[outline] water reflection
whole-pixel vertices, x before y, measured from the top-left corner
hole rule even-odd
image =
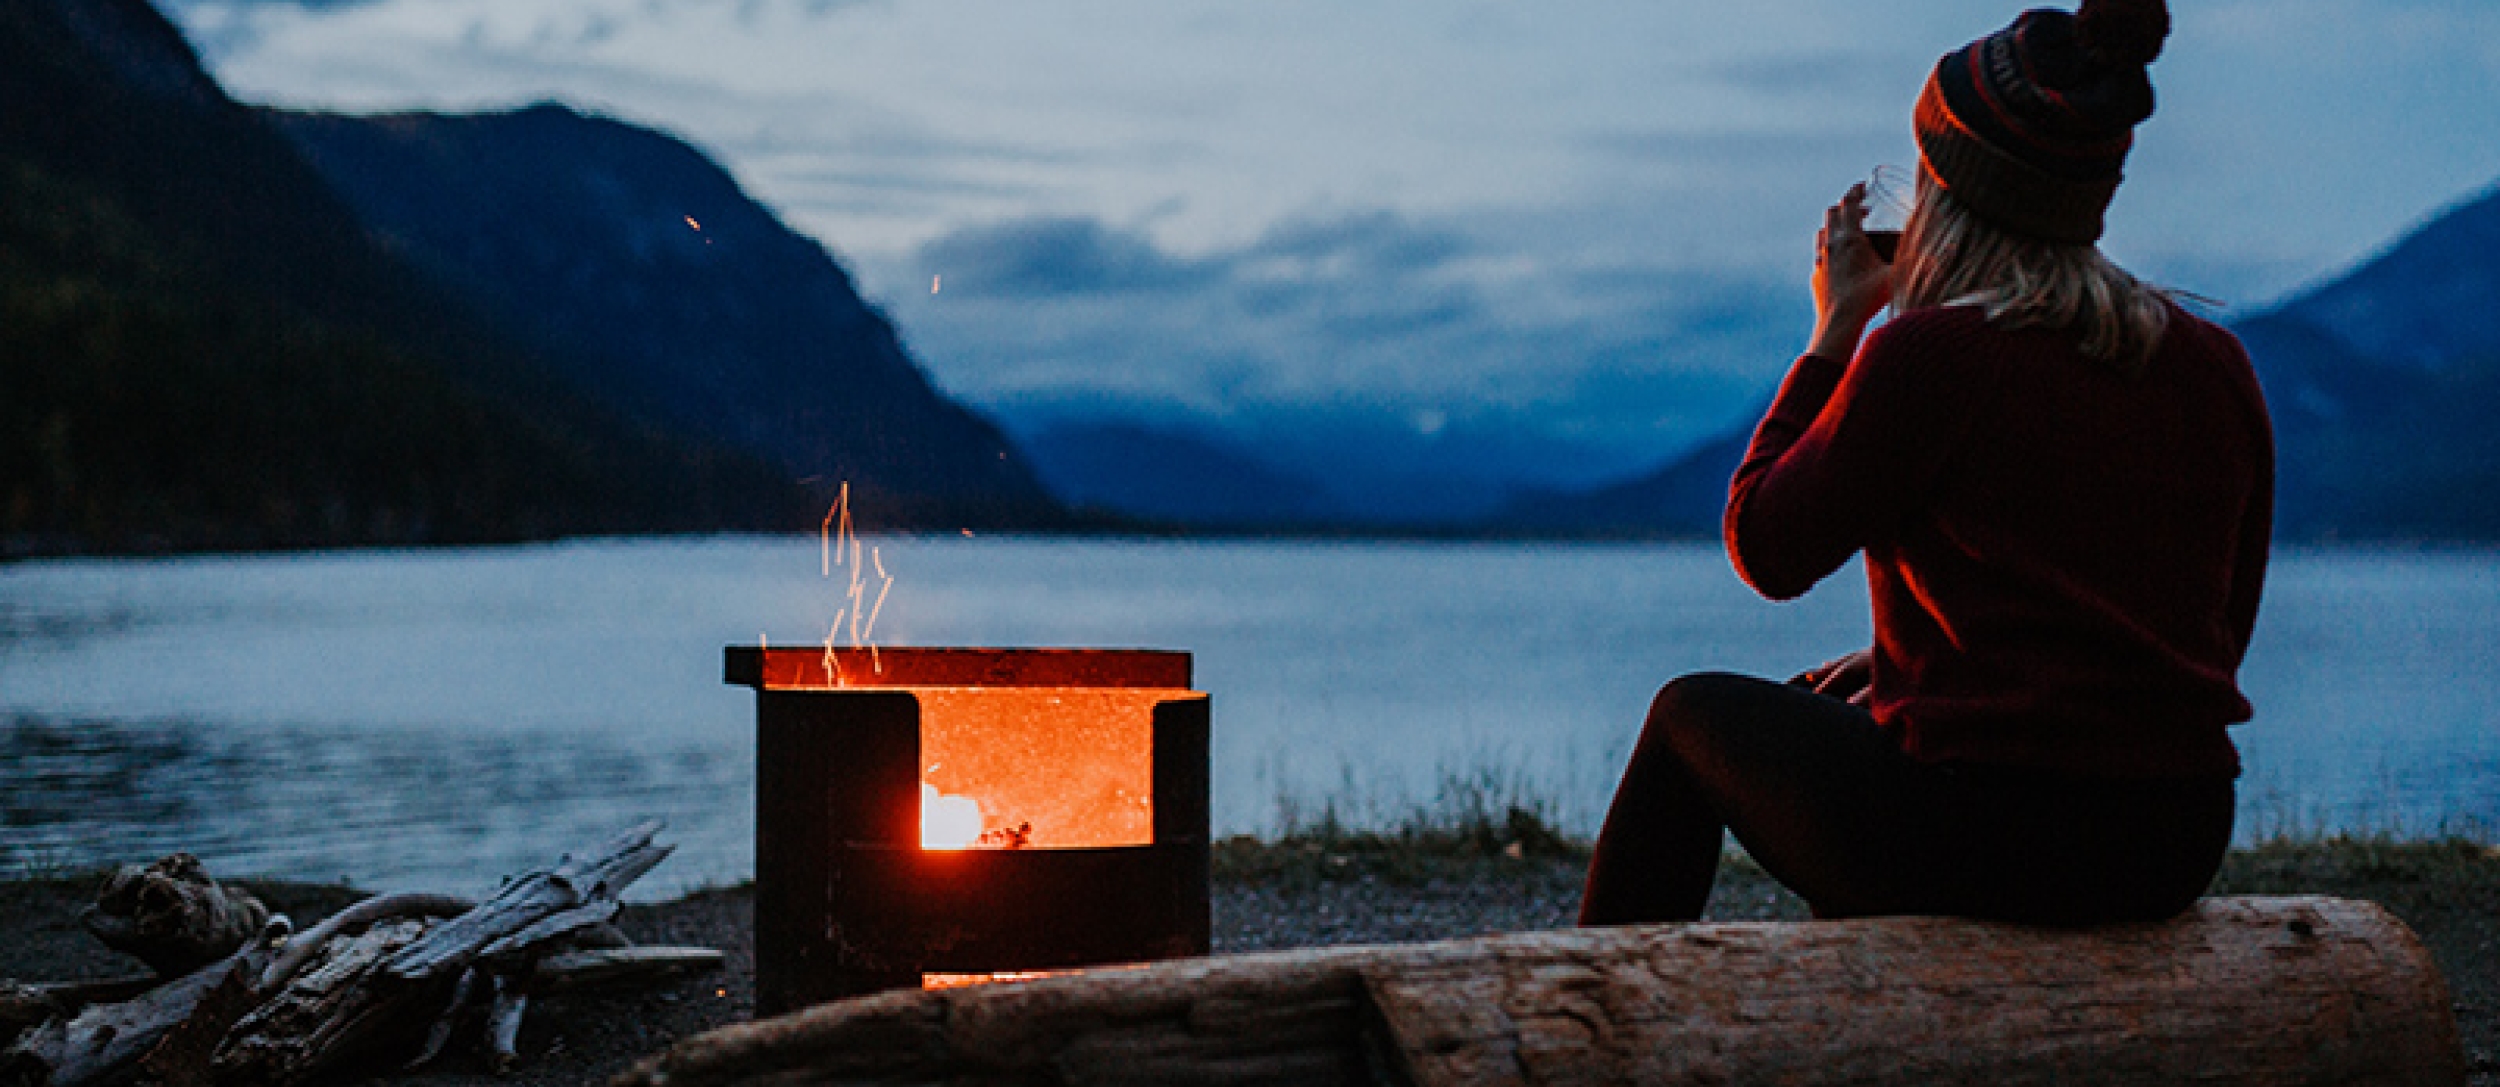
[[[634,889],[653,896],[746,877],[752,859],[752,693],[721,684],[721,646],[817,640],[842,602],[811,538],[594,541],[512,548],[0,565],[0,875],[199,853],[217,873],[348,880],[369,888],[488,893],[497,879],[656,815],[682,849]],[[1270,831],[1289,807],[1377,823],[1445,799],[1451,780],[1538,800],[1565,829],[1592,832],[1652,692],[1672,675],[1709,668],[1783,675],[1866,641],[1863,583],[1849,570],[1794,605],[1766,606],[1734,580],[1717,548],[1139,543],[980,539],[882,540],[897,585],[880,623],[896,644],[1148,646],[1190,650],[1214,703],[1213,822],[1218,833]],[[2243,730],[2242,838],[2274,831],[2500,832],[2500,555],[2291,552],[2278,556],[2244,679],[2260,718]]]
[[[0,601],[0,652],[37,647],[67,648],[85,639],[110,635],[128,628],[137,622],[137,612],[126,608],[112,608],[94,612],[46,610]]]
[[[598,840],[636,812],[669,821],[668,837],[708,863],[663,882],[670,889],[735,879],[748,867],[752,771],[746,760],[697,747],[641,751],[579,735],[447,735],[406,729],[214,729],[198,722],[65,719],[18,715],[0,729],[0,875],[21,875],[148,859],[181,849],[200,855],[214,873],[351,881],[375,889],[429,889],[476,895],[492,891],[486,872],[513,872]]]

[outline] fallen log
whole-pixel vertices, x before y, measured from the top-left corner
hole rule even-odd
[[[2297,897],[2212,899],[2172,921],[2074,931],[1934,918],[1668,925],[1528,933],[1417,945],[1332,948],[1178,961],[972,988],[881,993],[697,1035],[648,1060],[617,1082],[655,1087],[812,1083],[1410,1083],[1424,1085],[1539,1083],[1920,1083],[2013,1085],[2084,1082],[2216,1082],[2290,1084],[2462,1084],[2465,1066],[2444,984],[2429,954],[2403,923],[2370,902]]]

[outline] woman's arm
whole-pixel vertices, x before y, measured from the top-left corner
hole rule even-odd
[[[1824,417],[1869,324],[1891,300],[1891,266],[1878,257],[1862,230],[1864,185],[1853,185],[1827,213],[1816,237],[1816,257],[1811,282],[1818,317],[1807,352],[1793,363],[1771,408],[1758,425],[1751,446],[1733,481],[1723,529],[1732,561],[1740,575],[1763,594],[1780,600],[1799,595],[1840,565],[1864,542],[1855,536],[1801,536],[1788,530],[1801,522],[1787,515],[1748,516],[1749,506],[1782,504],[1784,494],[1759,503],[1755,496],[1775,474],[1785,483],[1806,473],[1801,466],[1783,471],[1781,465]],[[1773,492],[1795,491],[1796,487],[1772,486]]]
[[[1981,364],[1988,332],[1980,315],[1970,310],[1925,310],[1900,317],[1872,335],[1848,364],[1811,354],[1797,360],[1734,478],[1723,528],[1731,559],[1743,579],[1768,598],[1787,599],[1803,593],[1862,548],[1887,538],[1906,516],[1920,508],[1948,456],[1987,405],[2002,368]]]

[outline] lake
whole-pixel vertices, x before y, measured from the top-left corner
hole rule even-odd
[[[191,850],[220,875],[262,875],[469,894],[651,814],[681,851],[635,889],[640,899],[746,878],[752,864],[752,692],[721,683],[723,646],[817,644],[844,603],[846,570],[824,578],[815,537],[594,540],[501,548],[39,562],[0,566],[0,875],[67,870]],[[1101,646],[1187,649],[1214,707],[1214,819],[1218,833],[1267,831],[1329,811],[1354,824],[1384,824],[1437,803],[1531,801],[1569,831],[1592,832],[1651,694],[1674,674],[1712,668],[1783,676],[1868,640],[1863,576],[1853,565],[1800,602],[1772,605],[1750,595],[1715,546],[1120,541],[886,536],[869,540],[893,585],[872,634],[881,645]],[[2361,832],[2494,838],[2500,802],[2500,551],[2280,551],[2244,679],[2259,718],[2242,729],[2241,834]]]

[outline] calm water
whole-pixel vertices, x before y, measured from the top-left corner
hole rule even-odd
[[[814,643],[842,604],[812,538],[596,541],[504,549],[41,563],[0,568],[0,875],[197,852],[217,871],[472,893],[647,814],[665,817],[681,852],[636,888],[643,898],[746,876],[752,861],[752,692],[720,683],[723,645]],[[1142,646],[1191,650],[1215,709],[1214,785],[1217,831],[1259,831],[1332,802],[1352,821],[1390,820],[1449,791],[1542,798],[1569,829],[1592,830],[1649,696],[1667,677],[1704,667],[1783,675],[1867,640],[1863,585],[1852,568],[1800,603],[1770,606],[1748,594],[1714,547],[1090,542],[892,537],[876,542],[895,584],[875,630],[882,644]],[[2242,836],[2276,830],[2495,834],[2500,800],[2500,552],[2280,554],[2245,679],[2260,718],[2236,733],[2245,754]]]

